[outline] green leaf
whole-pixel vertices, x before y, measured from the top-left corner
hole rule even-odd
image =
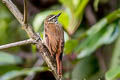
[[[68,40],[65,44],[64,52],[67,54],[71,53],[73,50],[78,44],[78,40],[75,40],[71,39],[73,40]]]
[[[106,80],[118,80],[115,78],[120,78],[120,34],[119,32],[119,36],[115,44],[114,50],[113,53],[111,60],[110,67],[108,71],[107,71],[105,76]]]
[[[21,70],[22,68],[23,67],[19,67],[15,64],[16,65],[10,65],[12,64],[8,65],[0,65],[0,75],[6,74],[5,73],[10,71],[13,70]]]
[[[119,14],[120,16],[120,9],[119,9],[115,11],[110,14],[101,20],[97,23],[85,33],[83,34],[85,35],[81,35],[87,37],[75,50],[76,53],[80,53],[78,56],[78,58],[81,58],[91,54],[92,53],[99,47],[103,45],[104,44],[109,44],[111,43],[117,38],[119,30],[118,27],[118,22],[117,23],[115,22],[112,24],[108,24],[114,21],[118,21],[119,18],[120,18]]]
[[[67,7],[70,8],[71,12],[72,11],[74,10],[74,6],[72,0],[67,1],[69,0],[60,0],[58,1]]]
[[[93,4],[95,11],[98,11],[98,5],[100,0],[94,0],[94,6]]]
[[[37,72],[43,71],[47,70],[47,68],[39,67],[35,67],[30,69],[16,70],[8,72],[0,77],[0,80],[13,80],[13,78],[14,78],[25,75],[31,75]]]
[[[95,58],[95,57],[90,56],[88,57],[87,57],[79,61],[74,68],[72,72],[72,79],[70,80],[89,80],[89,77],[93,75],[97,72],[99,71],[97,61]]]
[[[73,4],[75,9],[78,7],[81,2],[82,1],[84,0],[72,0]]]
[[[81,53],[78,55],[78,58],[82,58],[89,55],[94,52],[97,48],[104,44],[110,44],[111,43],[117,38],[118,34],[118,27],[117,29],[118,25],[116,24],[111,24],[105,27],[97,33],[93,35],[88,36],[88,38],[82,42],[76,50],[77,53]]]
[[[14,64],[18,64],[22,63],[22,59],[20,57],[13,55],[10,54],[5,52],[0,52],[0,65],[5,65]]]
[[[1,4],[0,11],[0,19],[4,19],[8,21],[10,21],[12,16],[8,9],[7,10],[7,6],[6,8],[5,6],[0,0],[0,6]]]
[[[118,41],[116,41],[113,53],[111,60],[110,67],[110,69],[118,67],[120,67],[120,33],[117,40]]]
[[[116,20],[120,18],[119,14],[120,16],[120,9],[119,9],[115,11],[110,14],[104,18],[102,19],[97,23],[90,28],[86,33],[88,36],[91,35],[96,34],[98,32],[108,24],[111,23]]]
[[[67,14],[69,17],[67,21],[69,21],[68,24],[69,25],[64,25],[65,29],[67,30],[69,34],[73,34],[79,26],[82,20],[83,15],[84,11],[84,10],[86,6],[89,1],[90,0],[68,0],[70,1],[64,0],[59,0],[61,3],[65,5],[66,9],[65,10]],[[65,19],[67,19],[66,15],[64,18]],[[64,22],[67,20],[62,20]]]
[[[7,39],[8,35],[7,37],[7,33],[6,33],[10,22],[12,21],[11,15],[10,14],[4,6],[2,4],[2,7],[0,7],[0,44],[7,42],[8,42]],[[1,4],[1,3],[0,2],[0,4]]]
[[[82,0],[79,5],[77,9],[75,10],[75,14],[76,18],[78,18],[82,16],[85,8],[89,1],[90,0]]]
[[[118,80],[116,79],[120,78],[120,67],[115,67],[117,68],[113,68],[106,72],[105,76],[106,80]]]
[[[98,23],[97,23],[90,28],[87,32],[87,34],[88,36],[94,34],[96,34],[98,32],[108,24],[106,23],[108,23],[106,18],[101,19]]]
[[[68,27],[69,21],[69,17],[67,13],[63,11],[62,12],[62,13],[58,19],[58,20],[62,25],[64,28],[65,29],[67,30],[69,26]]]

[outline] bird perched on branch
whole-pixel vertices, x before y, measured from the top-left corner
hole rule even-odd
[[[59,76],[62,76],[62,57],[64,45],[64,32],[62,28],[61,24],[58,23],[58,17],[62,14],[60,13],[56,15],[51,15],[47,16],[45,20],[44,21],[44,36],[43,40],[51,55],[52,56],[54,57],[57,63],[57,72]]]

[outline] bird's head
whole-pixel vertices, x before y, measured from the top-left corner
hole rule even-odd
[[[56,15],[48,15],[46,19],[44,20],[50,23],[57,23],[58,22],[58,18],[61,14],[61,12]]]

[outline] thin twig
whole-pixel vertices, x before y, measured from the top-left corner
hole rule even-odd
[[[27,2],[28,1],[24,0],[24,24],[27,24],[27,9],[28,11],[27,6]]]
[[[97,20],[96,19],[94,12],[92,11],[92,7],[89,5],[88,5],[85,10],[85,16],[90,26],[96,23]]]
[[[61,78],[59,78],[59,75],[57,73],[56,61],[54,59],[50,54],[49,50],[47,48],[42,42],[40,36],[35,33],[35,32],[29,24],[25,24],[24,21],[23,15],[21,14],[17,7],[13,4],[11,0],[2,0],[13,14],[23,27],[24,29],[27,33],[29,37],[37,41],[36,45],[38,50],[39,50],[39,54],[40,52],[44,60],[47,64],[50,69],[51,69],[53,74],[56,79],[57,80],[61,80]]]
[[[101,48],[98,50],[97,50],[95,54],[98,60],[99,65],[101,69],[103,72],[103,73],[106,72],[107,69],[106,66],[103,55],[101,50],[103,49]]]
[[[32,39],[28,39],[28,40],[21,41],[8,44],[2,45],[0,45],[0,50],[3,49],[14,47],[23,45],[35,43],[36,42]]]

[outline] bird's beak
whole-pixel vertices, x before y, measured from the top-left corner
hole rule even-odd
[[[61,12],[56,15],[54,16],[57,17],[58,17],[63,13]]]

